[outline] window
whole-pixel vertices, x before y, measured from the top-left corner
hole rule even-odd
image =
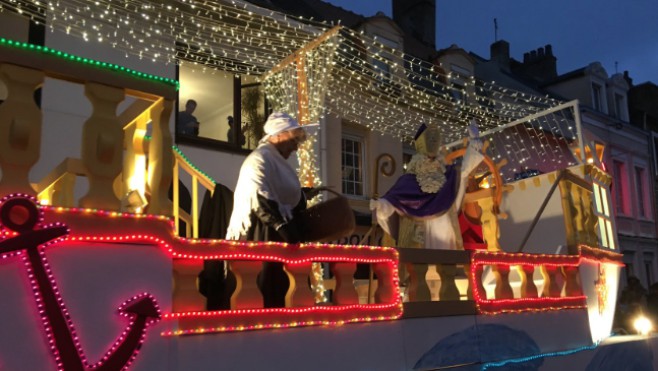
[[[364,161],[364,141],[362,137],[348,135],[344,135],[342,139],[341,154],[342,184],[342,193],[346,195],[359,196],[364,196],[364,169],[363,165]]]
[[[466,96],[466,83],[465,79],[469,77],[470,73],[468,70],[457,65],[451,64],[450,68],[451,70],[450,77],[451,75],[451,83],[453,88],[452,95],[457,103],[463,103]]]
[[[614,182],[613,186],[615,191],[615,204],[617,212],[621,214],[630,214],[628,209],[629,205],[626,199],[626,181],[625,183],[626,173],[625,165],[622,161],[613,160],[614,176]]]
[[[602,85],[600,85],[596,83],[592,83],[593,104],[593,108],[598,111],[602,111],[603,110],[602,101],[602,93],[603,89]]]
[[[206,146],[230,151],[235,150],[255,148],[262,134],[262,127],[267,116],[268,108],[261,86],[253,76],[238,76],[220,71],[210,72],[188,63],[178,66],[178,78],[180,82],[176,120],[176,142],[193,145]],[[196,103],[192,109],[187,107],[190,99]]]
[[[390,65],[391,61],[385,57],[380,59],[373,59],[373,67],[378,81],[383,82],[388,82],[390,79]]]
[[[646,200],[647,196],[645,183],[646,181],[646,172],[644,168],[635,166],[635,182],[637,199],[638,213],[638,217],[648,218],[649,216],[647,212],[648,206],[647,208]]]
[[[658,133],[652,131],[653,147],[653,151],[654,155],[653,158],[654,162],[655,176],[658,177]]]
[[[373,70],[372,72],[375,80],[375,86],[390,96],[399,96],[401,93],[401,88],[398,83],[396,83],[392,77],[395,76],[395,63],[396,57],[389,51],[392,50],[398,49],[398,43],[395,41],[379,35],[374,35],[376,41],[382,44],[383,47],[369,47],[370,58]]]
[[[653,267],[652,269],[653,263],[653,259],[650,257],[645,257],[645,263],[644,261],[645,269],[645,276],[647,285],[649,285],[654,282],[653,281]]]
[[[625,100],[623,95],[616,93],[614,95],[615,113],[617,118],[621,120],[625,120],[626,119],[625,112]]]
[[[630,262],[626,263],[626,258],[627,254],[625,252],[624,255],[624,261],[625,265],[624,272],[626,276],[626,280],[627,282],[629,277],[634,277],[636,276],[634,268],[634,264]],[[632,258],[633,253],[630,254],[631,258]]]
[[[614,232],[614,221],[611,214],[609,200],[610,200],[608,188],[601,183],[595,180],[593,184],[593,189],[595,205],[594,212],[598,219],[598,228],[599,242],[601,247],[606,247],[612,249],[616,249],[616,236]]]

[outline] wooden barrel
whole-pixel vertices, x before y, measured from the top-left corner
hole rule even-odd
[[[345,197],[336,193],[334,197],[326,201],[317,204],[307,209],[302,213],[301,217],[304,228],[304,241],[311,242],[324,242],[336,240],[342,237],[351,235],[355,228],[355,220],[354,213]]]

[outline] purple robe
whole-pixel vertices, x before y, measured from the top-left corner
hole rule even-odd
[[[436,193],[427,193],[422,191],[415,174],[403,174],[382,198],[386,200],[396,208],[400,212],[406,215],[416,218],[424,218],[444,213],[451,207],[454,202],[458,192],[459,186],[459,179],[455,165],[448,165],[445,172],[446,181],[442,188]]]

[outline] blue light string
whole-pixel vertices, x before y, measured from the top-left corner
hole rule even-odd
[[[597,341],[597,342],[589,346],[585,346],[574,349],[563,351],[554,352],[546,353],[530,356],[520,358],[510,359],[498,362],[488,362],[483,364],[481,369],[482,371],[486,370],[491,367],[500,367],[512,363],[521,363],[533,360],[540,358],[550,357],[563,356],[574,354],[583,351],[588,350],[592,350],[598,347],[601,341]]]

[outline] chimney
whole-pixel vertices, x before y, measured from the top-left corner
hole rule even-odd
[[[515,64],[512,72],[527,78],[531,78],[541,84],[549,82],[557,77],[557,69],[556,64],[557,58],[553,55],[552,46],[549,44],[534,50],[524,53],[523,63]]]
[[[626,69],[623,73],[623,77],[626,81],[630,87],[633,87],[633,81],[629,74],[629,71],[627,70]]]
[[[393,10],[393,19],[398,26],[408,35],[414,37],[427,46],[436,49],[435,43],[436,23],[436,0],[392,0]]]
[[[508,42],[504,40],[500,40],[491,44],[490,49],[490,59],[497,62],[502,68],[509,69],[510,60],[510,56],[509,49],[510,46]]]

